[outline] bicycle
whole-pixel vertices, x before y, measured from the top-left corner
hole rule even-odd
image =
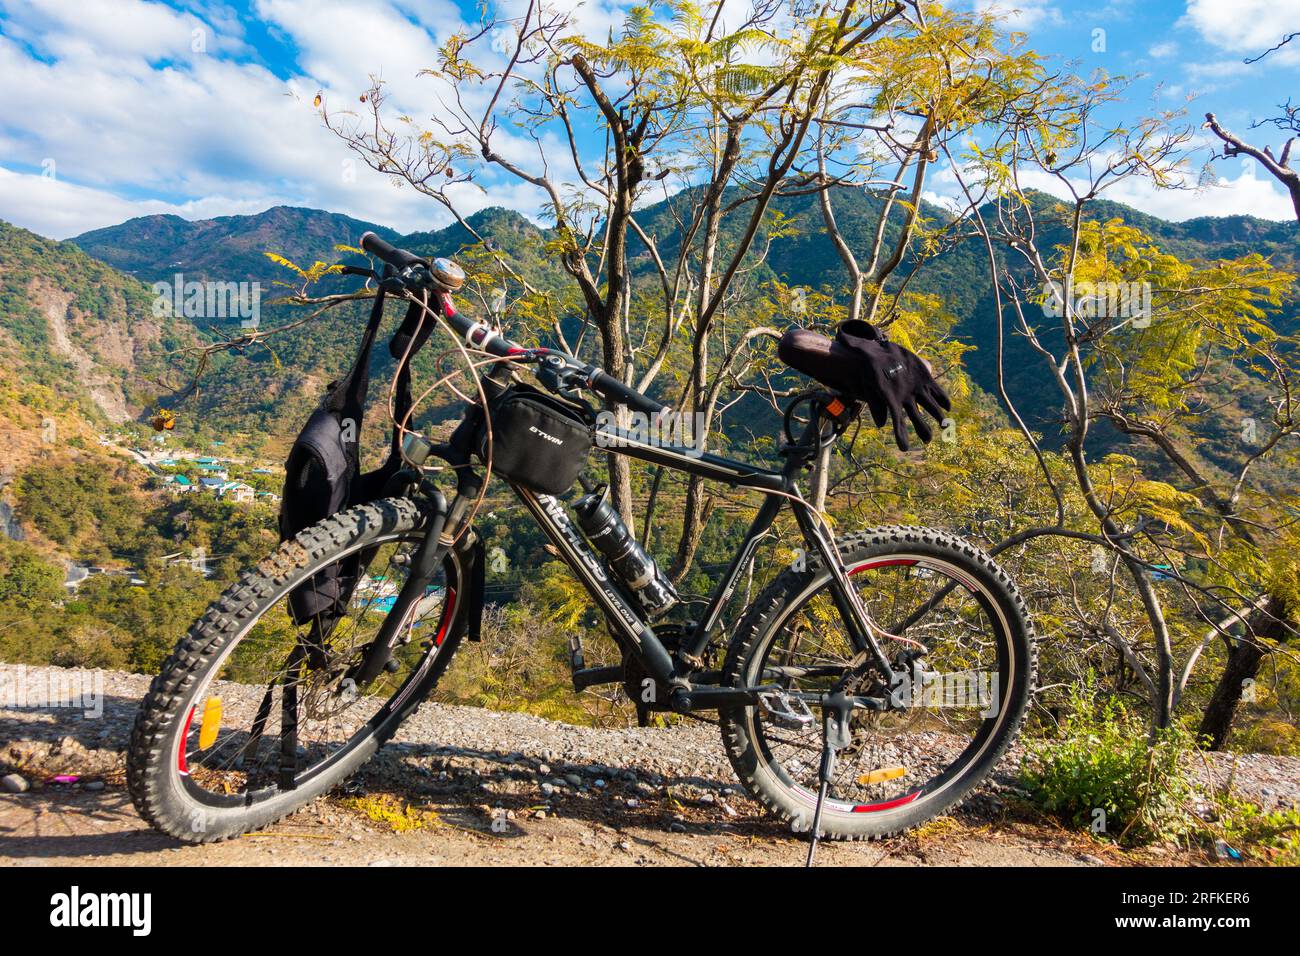
[[[716,712],[729,762],[749,795],[796,830],[811,833],[810,861],[818,838],[875,838],[910,828],[953,807],[986,779],[1017,733],[1035,682],[1034,634],[1022,599],[1008,575],[983,551],[946,531],[917,527],[884,527],[835,538],[800,492],[797,477],[857,416],[859,404],[832,388],[798,395],[785,410],[781,467],[765,468],[647,439],[639,432],[579,415],[573,428],[613,453],[764,495],[749,530],[697,619],[670,621],[687,606],[588,481],[575,508],[512,477],[506,482],[598,606],[623,654],[623,666],[585,667],[580,641],[571,646],[574,689],[622,682],[644,721],[655,711],[691,715]],[[384,288],[432,311],[475,361],[490,365],[452,436],[441,444],[407,433],[402,469],[387,480],[387,496],[334,514],[293,537],[239,578],[188,631],[151,685],[134,725],[127,765],[130,792],[138,810],[155,828],[190,843],[227,839],[269,825],[338,785],[365,763],[437,685],[463,639],[477,639],[483,589],[484,550],[471,522],[490,470],[494,429],[485,415],[521,388],[511,377],[529,368],[543,388],[528,391],[590,412],[583,391],[651,417],[666,408],[599,369],[553,349],[523,347],[453,309],[454,263],[424,260],[367,233],[362,248],[386,264],[383,274],[354,267],[344,271],[382,279]],[[805,556],[775,577],[743,611],[729,638],[719,623],[781,509],[789,507],[805,543]],[[349,575],[327,623],[283,612],[294,597],[340,577]],[[437,485],[429,459],[441,460],[457,476],[450,502]],[[544,425],[527,433],[547,449],[557,440]],[[801,431],[796,407],[810,409]]]

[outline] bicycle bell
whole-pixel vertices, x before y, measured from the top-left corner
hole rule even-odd
[[[440,257],[432,260],[430,270],[435,283],[445,292],[456,292],[463,286],[466,278],[464,271],[459,265],[450,259]]]

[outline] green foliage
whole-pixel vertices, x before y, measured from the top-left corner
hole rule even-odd
[[[143,585],[134,585],[127,576],[99,575],[85,581],[73,597],[50,592],[51,570],[61,581],[62,573],[47,564],[42,573],[44,584],[38,596],[25,601],[0,601],[0,661],[64,666],[117,668],[148,674],[155,673],[190,624],[218,594],[222,585],[216,580],[206,580],[189,569],[177,567],[146,573]]]
[[[1300,866],[1300,811],[1293,807],[1267,811],[1253,803],[1230,796],[1218,796],[1214,805],[1214,818],[1210,827],[1211,833],[1248,858],[1280,866]]]
[[[1194,749],[1190,733],[1176,726],[1159,732],[1154,740],[1149,739],[1146,720],[1113,699],[1096,699],[1089,688],[1075,688],[1057,739],[1033,743],[1021,767],[1021,779],[1036,804],[1074,826],[1092,828],[1098,809],[1106,814],[1103,834],[1122,844],[1140,844],[1185,836],[1195,824],[1187,808],[1192,786],[1183,760]]]
[[[173,500],[143,491],[139,468],[107,455],[75,454],[42,461],[20,474],[15,484],[18,517],[73,558],[117,572],[91,575],[74,592],[63,589],[64,569],[32,546],[0,538],[0,660],[75,666],[123,668],[153,674],[190,624],[237,573],[265,555],[276,543],[274,511],[264,506],[245,506],[196,494]],[[193,555],[201,549],[213,576],[205,579],[187,563],[163,563],[166,555]]]
[[[27,611],[49,606],[63,597],[62,583],[63,575],[59,568],[44,559],[34,547],[0,536],[0,606],[19,611]]]
[[[576,621],[570,624],[558,619],[554,607],[544,608],[533,600],[534,589],[528,589],[517,602],[504,607],[488,609],[483,624],[483,642],[463,645],[456,662],[436,689],[437,700],[506,711],[519,711],[576,724],[600,723],[613,717],[620,723],[626,723],[630,710],[617,708],[591,694],[575,695],[570,681],[567,654],[569,634],[580,627]]]
[[[39,529],[41,533],[81,559],[96,561],[111,560],[114,553],[135,552],[147,536],[135,489],[121,472],[126,466],[110,458],[78,457],[41,463],[26,471],[16,483],[19,499],[18,516]]]

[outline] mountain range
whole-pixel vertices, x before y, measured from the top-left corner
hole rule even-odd
[[[45,389],[84,418],[110,422],[140,418],[184,393],[189,400],[178,409],[181,419],[198,433],[276,447],[294,432],[327,383],[347,367],[365,318],[365,304],[350,304],[272,338],[264,347],[214,357],[195,395],[179,386],[193,366],[194,348],[234,319],[190,321],[154,315],[152,282],[258,282],[263,290],[261,321],[266,328],[302,317],[301,310],[274,304],[291,275],[264,255],[270,251],[301,265],[350,260],[335,247],[355,244],[365,230],[423,254],[455,256],[472,238],[461,225],[403,235],[381,225],[321,210],[280,206],[255,215],[191,221],[174,216],[146,216],[57,243],[0,222],[0,355],[15,372],[5,389],[6,400],[30,407],[32,389]],[[1300,253],[1300,225],[1239,216],[1168,222],[1115,203],[1097,202],[1091,214],[1099,218],[1120,217],[1152,234],[1166,250],[1189,259],[1232,257],[1254,250],[1271,256],[1276,264],[1294,266]],[[990,392],[995,388],[994,309],[982,247],[966,242],[940,255],[916,276],[914,289],[937,294],[957,321],[953,334],[975,347],[966,360],[974,384]],[[842,281],[841,267],[812,197],[781,199],[776,208],[798,226],[793,234],[775,241],[755,281],[773,276],[793,285],[832,289]],[[495,207],[472,215],[468,224],[511,258],[530,279],[545,287],[565,288],[565,278],[544,252],[547,232],[517,213]],[[1022,340],[1009,338],[1006,363],[1010,393],[1045,425],[1058,399],[1045,393]],[[879,196],[857,190],[836,198],[836,216],[851,247],[865,248],[879,208]],[[672,206],[692,200],[681,195],[640,213],[644,228],[670,250],[676,230]],[[1300,327],[1294,302],[1278,321],[1285,332]],[[939,222],[947,214],[927,205],[922,215]],[[740,229],[740,214],[723,231]]]

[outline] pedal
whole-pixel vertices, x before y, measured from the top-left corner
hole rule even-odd
[[[586,667],[581,638],[576,634],[572,634],[569,641],[569,659],[572,683],[575,692],[579,693],[591,686],[623,682],[624,670],[622,666]]]
[[[788,729],[798,730],[812,725],[816,718],[805,701],[799,698],[794,698],[778,690],[759,694],[759,703],[764,713],[778,726]]]

